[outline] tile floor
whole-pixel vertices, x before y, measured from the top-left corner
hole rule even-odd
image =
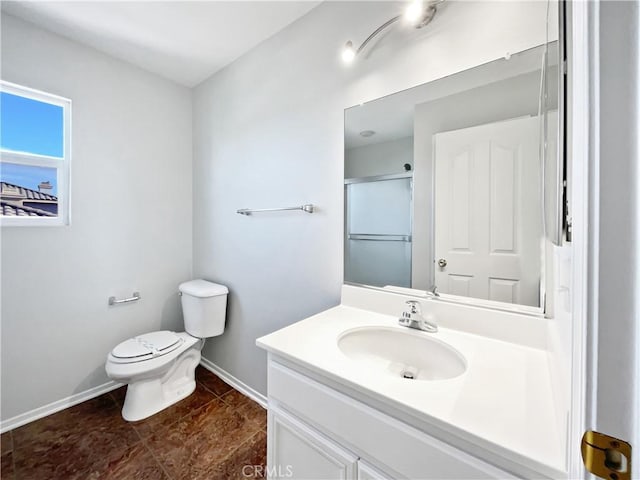
[[[126,386],[1,435],[1,479],[6,480],[85,480],[102,479],[205,480],[260,478],[260,466],[264,466],[266,457],[266,412],[261,406],[238,392],[207,370],[199,366],[196,371],[197,389],[190,397],[147,419],[130,423],[123,420],[120,411],[125,393]]]

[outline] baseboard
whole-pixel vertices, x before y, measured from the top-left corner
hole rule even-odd
[[[29,411],[0,422],[0,434],[5,432],[60,411],[118,388],[123,384],[112,381],[103,384],[46,405]]]
[[[267,409],[267,398],[265,396],[216,365],[206,358],[202,357],[200,363],[205,368],[215,374],[226,383],[258,403],[264,408]]]

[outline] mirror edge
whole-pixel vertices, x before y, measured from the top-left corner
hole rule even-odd
[[[388,286],[382,287],[346,281],[342,281],[344,285],[400,295],[429,299],[437,302],[481,308],[489,310],[519,314],[535,318],[546,319],[545,313],[541,307],[535,307],[481,299],[470,297],[466,297],[448,294],[442,294],[434,300],[426,291],[415,289],[400,287]]]

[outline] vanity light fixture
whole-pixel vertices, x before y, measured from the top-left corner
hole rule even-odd
[[[413,0],[407,7],[404,14],[405,20],[412,24],[416,24],[421,17],[423,13],[424,8],[423,1],[419,0]]]
[[[351,41],[348,41],[345,45],[342,52],[342,58],[345,63],[351,63],[354,59],[356,55],[356,52]]]
[[[357,55],[361,53],[368,43],[384,30],[404,17],[410,24],[419,29],[429,24],[434,18],[437,11],[437,6],[446,0],[434,0],[425,2],[422,0],[414,0],[407,6],[404,14],[395,16],[380,26],[369,35],[359,47],[355,49],[352,41],[347,41],[342,50],[342,58],[344,63],[349,64],[353,62]]]

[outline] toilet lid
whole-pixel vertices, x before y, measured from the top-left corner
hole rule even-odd
[[[127,340],[119,344],[113,349],[111,353],[115,358],[122,359],[130,359],[133,361],[138,361],[159,356],[164,355],[176,349],[182,343],[180,338],[174,332],[168,331],[157,331],[138,336]]]

